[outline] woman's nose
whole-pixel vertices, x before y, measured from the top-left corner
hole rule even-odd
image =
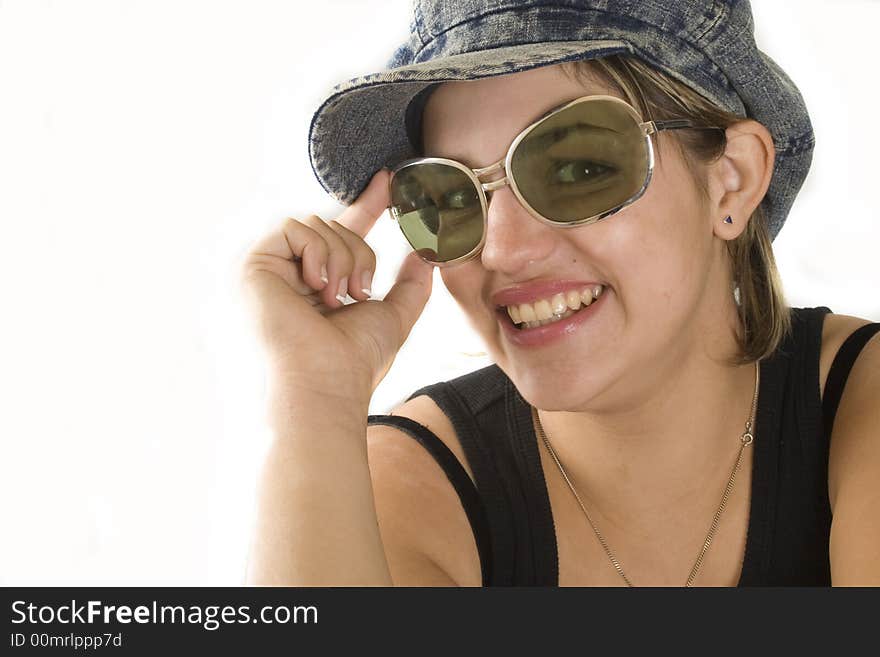
[[[488,210],[485,240],[480,256],[484,267],[488,270],[494,270],[512,276],[522,277],[524,271],[532,261],[538,261],[548,256],[553,247],[553,228],[542,223],[531,215],[520,202],[508,185],[487,194]]]

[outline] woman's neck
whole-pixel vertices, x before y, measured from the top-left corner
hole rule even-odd
[[[684,362],[677,358],[657,366],[640,388],[644,392],[641,398],[629,399],[625,409],[597,413],[538,411],[540,422],[567,475],[583,499],[588,499],[606,515],[618,519],[623,525],[633,516],[643,517],[695,495],[721,495],[715,482],[727,480],[739,449],[741,436],[751,413],[755,388],[755,363],[733,367],[696,352]]]

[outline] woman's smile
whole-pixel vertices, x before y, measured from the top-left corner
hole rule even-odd
[[[558,293],[549,299],[543,298],[533,304],[529,303],[498,308],[496,313],[504,335],[508,342],[519,347],[538,347],[554,343],[582,329],[586,323],[591,321],[606,306],[606,298],[609,294],[607,286],[597,284],[581,289],[573,289],[564,294]]]

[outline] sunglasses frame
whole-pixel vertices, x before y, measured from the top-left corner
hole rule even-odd
[[[651,136],[663,130],[686,129],[702,129],[725,130],[717,126],[700,126],[687,119],[675,119],[659,121],[644,121],[633,106],[618,97],[606,95],[588,95],[580,97],[549,110],[530,124],[515,137],[503,158],[486,167],[472,169],[455,160],[437,157],[418,157],[405,160],[399,163],[392,169],[389,184],[389,192],[395,175],[402,169],[419,164],[444,164],[458,169],[465,173],[477,189],[482,208],[483,228],[480,242],[468,253],[452,260],[441,262],[429,260],[420,255],[425,262],[440,267],[448,267],[468,261],[478,255],[484,246],[488,225],[488,201],[485,192],[493,192],[508,184],[515,196],[527,211],[540,222],[550,226],[566,228],[589,225],[615,214],[633,203],[643,196],[652,178],[654,163],[654,151]],[[619,104],[633,119],[642,132],[648,158],[647,174],[641,188],[632,196],[617,206],[601,213],[573,221],[556,221],[541,214],[523,197],[511,172],[511,164],[514,153],[524,138],[553,116],[576,105],[597,100],[608,101]],[[501,170],[505,175],[501,179],[489,182],[481,182],[480,177],[492,174]],[[398,220],[393,210],[389,205],[389,215],[394,221]]]

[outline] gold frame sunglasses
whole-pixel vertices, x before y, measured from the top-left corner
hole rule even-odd
[[[559,227],[569,227],[589,225],[614,214],[634,203],[644,194],[651,180],[654,166],[654,151],[651,136],[661,131],[680,129],[708,129],[725,131],[722,127],[697,125],[687,119],[679,119],[643,121],[637,111],[627,102],[617,97],[605,95],[588,95],[569,101],[546,112],[518,134],[512,142],[503,158],[489,166],[473,169],[455,160],[436,157],[420,157],[408,159],[398,163],[392,170],[389,184],[392,200],[395,195],[395,180],[400,172],[408,168],[428,164],[449,166],[463,172],[472,183],[480,201],[483,225],[479,243],[465,254],[446,261],[431,260],[418,253],[423,260],[439,267],[448,267],[468,261],[480,253],[485,242],[488,225],[488,202],[486,194],[508,185],[524,208],[536,219],[547,225]],[[640,130],[645,149],[646,171],[643,181],[635,193],[612,207],[582,218],[562,221],[553,219],[536,210],[523,194],[513,173],[515,169],[512,165],[519,146],[530,135],[558,114],[583,103],[594,103],[598,102],[609,103],[614,112],[618,111],[633,121],[633,126]],[[391,218],[397,222],[410,245],[415,247],[400,221],[402,214],[393,202],[388,208]],[[480,178],[500,171],[504,173],[503,179],[483,183]]]

